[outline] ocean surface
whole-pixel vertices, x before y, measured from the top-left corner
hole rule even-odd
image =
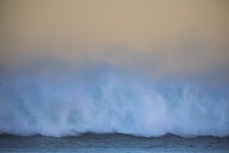
[[[164,136],[158,137],[141,137],[129,135],[119,134],[95,134],[87,133],[82,135],[70,137],[62,137],[58,138],[56,137],[34,136],[23,136],[5,135],[0,135],[0,152],[3,153],[17,152],[18,153],[36,153],[41,152],[52,153],[71,152],[88,153],[86,152],[101,153],[113,152],[122,153],[128,153],[132,152],[141,153],[147,153],[152,152],[161,153],[165,152],[169,153],[194,152],[199,152],[203,153],[207,152],[216,153],[229,153],[229,137],[222,137],[224,138],[206,136],[206,137],[185,138],[178,136],[168,134]]]

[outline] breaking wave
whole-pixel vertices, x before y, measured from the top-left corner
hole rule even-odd
[[[39,134],[47,136],[54,136],[56,137],[76,135],[87,132],[102,133],[111,133],[115,132],[149,137],[152,136],[160,136],[169,133],[184,136],[198,136],[202,135],[219,136],[227,136],[229,133],[229,105],[228,90],[222,88],[222,93],[219,88],[208,89],[203,86],[190,83],[158,83],[147,81],[141,81],[141,79],[128,79],[132,77],[122,77],[116,73],[104,72],[95,72],[97,73],[85,74],[69,79],[55,80],[42,78],[24,77],[19,77],[12,79],[0,78],[0,133],[6,133],[20,135],[32,135]]]

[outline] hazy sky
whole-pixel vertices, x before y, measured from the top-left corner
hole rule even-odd
[[[14,0],[0,0],[0,63],[2,67],[8,69],[28,64],[35,60],[50,59],[58,60],[76,65],[82,62],[87,63],[107,63],[118,67],[141,68],[145,69],[149,74],[198,74],[210,71],[217,71],[220,69],[225,72],[223,77],[228,76],[229,58],[229,1],[225,0],[22,0],[18,1]]]

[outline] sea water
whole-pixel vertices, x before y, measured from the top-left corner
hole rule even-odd
[[[225,137],[221,138],[205,136],[205,137],[185,138],[173,135],[167,135],[160,137],[141,137],[128,135],[118,134],[92,134],[88,133],[79,136],[69,137],[64,137],[58,138],[54,137],[34,136],[29,136],[25,137],[21,136],[5,135],[0,135],[0,152],[3,153],[17,152],[30,153],[46,152],[47,153],[71,152],[88,153],[86,152],[101,153],[113,152],[120,153],[128,153],[132,152],[141,153],[147,153],[151,152],[160,153],[165,152],[169,153],[196,152],[206,153],[204,152],[213,153],[229,153],[229,137]]]
[[[220,84],[216,82],[196,81],[185,81],[166,80],[156,81],[150,80],[140,77],[127,76],[114,72],[97,70],[99,71],[79,72],[74,75],[69,75],[57,77],[39,76],[29,77],[28,75],[11,78],[0,74],[0,135],[0,153],[9,152],[218,152],[229,152],[229,145],[228,141],[229,131],[229,88],[228,84]],[[98,133],[96,134],[84,134],[82,133]]]

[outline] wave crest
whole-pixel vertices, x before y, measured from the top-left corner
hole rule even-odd
[[[197,136],[201,135],[222,136],[227,136],[229,133],[229,105],[228,96],[220,94],[215,88],[213,91],[207,90],[202,87],[191,84],[155,84],[151,82],[142,82],[135,80],[127,80],[113,74],[106,75],[102,74],[94,77],[91,79],[85,78],[81,79],[77,78],[71,81],[59,82],[42,79],[16,79],[12,81],[1,79],[0,84],[0,133],[7,133],[21,135],[28,135],[39,134],[47,136],[64,136],[75,135],[86,132],[105,133],[110,133],[114,132],[144,136],[160,136],[169,133],[184,136]]]

